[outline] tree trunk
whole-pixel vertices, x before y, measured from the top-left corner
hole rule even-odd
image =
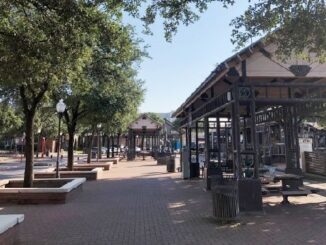
[[[102,145],[101,134],[99,130],[98,131],[97,135],[98,139],[98,159],[102,159]]]
[[[93,144],[95,131],[93,128],[91,137],[88,147],[88,152],[87,163],[90,163],[91,161],[91,157]]]
[[[24,187],[32,187],[33,185],[33,171],[34,151],[34,132],[33,134],[34,117],[35,113],[32,111],[26,111],[25,114],[25,155],[26,159],[24,177]]]
[[[111,157],[110,156],[110,137],[108,134],[107,139],[107,158]]]
[[[49,83],[48,81],[45,81],[42,86],[40,92],[36,94],[33,89],[31,89],[33,97],[30,101],[26,95],[26,90],[28,86],[23,85],[19,87],[19,90],[23,108],[23,112],[25,117],[25,153],[26,159],[24,176],[24,180],[23,187],[32,187],[33,183],[33,172],[34,150],[34,131],[33,133],[34,120],[36,109],[41,100],[48,89]]]
[[[67,167],[69,171],[71,171],[73,170],[74,156],[74,141],[75,129],[69,128],[68,126],[68,133],[69,137],[68,144],[68,158]]]
[[[119,158],[120,152],[120,148],[121,150],[120,145],[120,135],[122,134],[118,133],[117,138],[117,148],[118,154],[117,152]]]
[[[110,136],[112,137],[112,143],[111,148],[112,152],[111,153],[111,157],[114,158],[114,136]]]

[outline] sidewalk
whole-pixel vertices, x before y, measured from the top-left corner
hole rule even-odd
[[[66,244],[141,245],[151,245],[226,244],[242,244],[325,244],[326,238],[325,228],[326,222],[326,197],[319,195],[290,199],[294,201],[295,205],[285,206],[280,205],[277,197],[264,198],[265,205],[264,212],[242,216],[238,224],[219,226],[212,217],[211,193],[202,191],[202,180],[182,180],[179,173],[166,173],[166,166],[159,166],[151,160],[133,162],[120,162],[107,173],[102,180],[85,183],[83,191],[65,205],[24,205],[0,206],[0,214],[20,213],[25,214],[25,221],[17,227],[20,235],[16,244],[42,244],[50,245],[55,244],[62,245]]]

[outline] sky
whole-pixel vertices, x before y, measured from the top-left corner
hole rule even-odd
[[[165,42],[162,22],[159,19],[151,28],[153,35],[151,36],[141,34],[141,23],[134,20],[127,21],[135,26],[140,37],[145,41],[144,43],[150,46],[147,50],[151,58],[144,60],[139,69],[139,78],[145,81],[145,86],[146,92],[144,101],[140,108],[140,112],[170,112],[176,110],[205,79],[218,64],[230,56],[235,52],[235,46],[230,42],[232,28],[229,24],[234,17],[241,15],[248,6],[248,1],[242,1],[225,10],[220,3],[214,3],[210,4],[208,10],[202,14],[200,20],[193,24],[188,26],[180,26],[171,43]]]

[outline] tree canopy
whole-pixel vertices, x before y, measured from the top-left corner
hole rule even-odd
[[[110,1],[67,0],[61,1],[19,0],[20,1],[2,0],[0,4],[0,77],[1,95],[16,101],[23,110],[26,136],[25,150],[26,158],[24,186],[29,188],[33,184],[34,126],[35,116],[39,108],[46,103],[50,92],[64,86],[69,90],[72,83],[82,91],[88,89],[83,80],[88,78],[77,79],[90,64],[93,60],[94,54],[102,52],[101,47],[110,50],[109,54],[114,54],[119,44],[127,52],[133,52],[124,45],[123,32],[118,31],[125,28],[111,23],[117,22],[121,16],[121,11],[117,11],[120,5],[111,1],[113,8],[105,8]],[[107,55],[104,59],[113,61],[108,65],[125,66],[123,62],[117,63],[115,59],[120,59],[119,55]],[[107,47],[98,44],[107,42]],[[93,70],[92,78],[97,73]],[[92,86],[100,87],[99,83]],[[118,40],[117,35],[123,37]],[[115,47],[117,39],[119,43]],[[107,35],[103,35],[106,31]]]
[[[5,102],[1,102],[0,105],[0,137],[8,135],[17,135],[18,131],[21,127],[23,123],[22,120],[21,116],[18,110],[13,107],[15,106],[9,105],[11,104]]]
[[[294,0],[260,0],[250,6],[244,14],[234,19],[231,24],[233,25],[232,41],[239,46],[243,46],[253,38],[267,34],[267,39],[276,43],[279,48],[278,53],[289,57],[291,53],[300,54],[306,51],[314,53],[323,61],[325,61],[326,55],[326,6],[324,0],[304,0],[300,1]]]
[[[326,46],[326,8],[324,0],[255,0],[257,1],[247,0],[249,7],[244,13],[233,20],[230,24],[233,28],[231,40],[239,48],[244,46],[249,43],[252,39],[263,36],[268,34],[268,38],[273,41],[278,45],[280,53],[284,55],[288,55],[292,53],[300,54],[306,50],[316,53],[321,60],[325,60]],[[173,1],[158,0],[147,3],[145,14],[141,17],[148,29],[153,24],[158,16],[162,16],[166,39],[170,41],[172,37],[176,32],[180,24],[188,25],[198,20],[201,14],[208,8],[210,3],[214,2],[218,2],[222,4],[221,6],[228,7],[232,5],[236,5],[241,0],[193,0],[183,1],[179,0]]]

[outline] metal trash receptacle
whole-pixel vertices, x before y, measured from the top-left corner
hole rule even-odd
[[[239,214],[239,205],[238,190],[238,186],[236,181],[225,184],[219,185],[215,185],[212,189],[213,211],[213,216],[219,221],[229,221],[236,220]]]
[[[91,154],[91,158],[97,158],[97,152],[92,152]]]
[[[170,156],[166,158],[166,160],[167,172],[175,172],[175,158],[174,156]]]

